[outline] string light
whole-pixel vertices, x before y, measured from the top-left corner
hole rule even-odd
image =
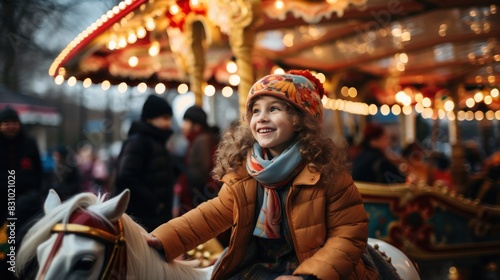
[[[137,56],[131,56],[128,61],[129,66],[132,67],[136,67],[138,64],[138,60]]]
[[[239,85],[241,80],[240,76],[236,74],[232,74],[232,76],[231,74],[228,81],[230,85],[235,86]]]
[[[147,84],[143,82],[142,82],[138,84],[137,89],[139,92],[140,93],[144,93],[147,89]]]
[[[454,108],[454,102],[451,100],[447,100],[444,105],[444,109],[448,112],[452,111]]]
[[[73,76],[71,76],[67,81],[68,85],[71,87],[76,85],[77,81],[75,77]]]
[[[104,80],[101,84],[101,88],[106,91],[110,88],[111,84],[110,83],[108,80]]]
[[[222,95],[227,98],[231,97],[233,94],[233,89],[231,87],[227,86],[222,89]]]
[[[183,83],[179,85],[177,89],[177,90],[179,94],[183,94],[187,93],[189,89],[187,84]]]
[[[55,84],[57,85],[61,85],[64,81],[64,76],[60,75],[57,75],[54,80]]]
[[[233,61],[231,60],[227,62],[226,67],[227,72],[232,74],[236,73],[238,68],[236,63]]]
[[[214,86],[212,85],[207,85],[204,89],[204,94],[207,96],[213,96],[215,94],[216,90]]]
[[[90,78],[85,78],[83,82],[84,89],[85,88],[89,88],[91,86],[92,82]]]
[[[148,51],[148,52],[150,56],[156,56],[158,55],[160,50],[160,46],[158,41],[154,41],[151,45]]]
[[[155,92],[158,94],[163,94],[165,92],[166,88],[166,86],[162,83],[158,83],[155,87]]]
[[[284,7],[284,2],[282,0],[279,0],[275,1],[275,8],[279,10],[282,10]]]
[[[496,98],[499,96],[499,90],[496,88],[492,88],[494,89],[491,89],[490,93],[491,97]]]
[[[127,92],[125,91],[128,89],[128,85],[124,82],[121,82],[118,86],[118,91],[121,93]]]

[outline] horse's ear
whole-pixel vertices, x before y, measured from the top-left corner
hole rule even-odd
[[[93,208],[94,206],[99,207],[98,211],[105,217],[112,222],[118,220],[121,216],[126,210],[129,202],[130,197],[130,193],[129,189],[125,189],[123,192],[100,205],[93,205],[88,208]]]
[[[52,210],[61,204],[61,202],[60,198],[55,190],[51,189],[50,189],[46,199],[44,203],[44,210],[45,214],[49,213]]]

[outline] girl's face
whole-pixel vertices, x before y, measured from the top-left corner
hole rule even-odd
[[[276,156],[285,150],[294,139],[295,133],[293,125],[293,118],[287,111],[285,106],[280,99],[270,96],[262,96],[256,100],[251,109],[250,128],[253,136],[262,148],[268,148],[272,155]]]

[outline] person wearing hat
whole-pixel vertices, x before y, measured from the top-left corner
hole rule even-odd
[[[363,139],[361,143],[361,149],[353,161],[352,175],[354,180],[358,181],[378,183],[388,184],[403,183],[406,181],[406,175],[402,172],[399,169],[395,162],[390,159],[387,154],[390,144],[390,135],[382,125],[375,123],[370,123],[363,129]]]
[[[181,199],[181,203],[179,209],[179,213],[182,214],[192,209],[199,204],[211,198],[215,197],[218,191],[218,186],[211,177],[211,171],[213,167],[213,157],[216,149],[217,143],[209,129],[206,112],[199,105],[193,105],[187,109],[183,117],[181,128],[182,133],[189,143],[187,150],[181,175],[178,180],[178,187],[181,191],[180,195]]]
[[[146,100],[143,106],[140,121],[133,121],[129,131],[127,140],[124,142],[116,163],[115,193],[119,193],[125,189],[130,189],[131,195],[127,213],[132,216],[147,229],[153,229],[162,223],[172,218],[173,188],[175,181],[174,167],[171,156],[166,147],[166,142],[172,134],[171,126],[172,116],[172,109],[165,99],[151,94]]]
[[[0,168],[2,175],[1,180],[3,180],[2,197],[0,216],[0,228],[7,220],[7,218],[16,218],[16,248],[19,248],[20,243],[25,232],[25,225],[40,211],[42,200],[40,201],[42,184],[42,167],[39,149],[36,140],[29,136],[24,129],[17,112],[9,106],[7,106],[0,110]],[[13,201],[8,202],[7,197],[11,197],[15,194],[15,205],[11,204]],[[11,216],[8,210],[8,206],[14,206],[15,210]],[[5,267],[5,274],[7,270]]]
[[[377,271],[362,259],[368,236],[368,218],[363,205],[361,196],[346,167],[346,152],[322,134],[322,98],[324,90],[321,82],[308,71],[292,70],[285,74],[272,74],[259,79],[250,89],[246,103],[245,119],[230,131],[224,134],[216,152],[214,177],[221,180],[223,184],[217,197],[201,204],[193,210],[156,228],[147,239],[149,245],[164,250],[165,260],[171,261],[184,252],[192,249],[231,227],[231,242],[216,264],[211,279],[377,279]]]

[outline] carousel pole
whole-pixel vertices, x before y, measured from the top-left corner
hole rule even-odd
[[[450,139],[449,139],[451,147],[451,174],[453,179],[452,184],[453,188],[458,193],[464,193],[468,180],[468,174],[465,165],[464,155],[463,144],[461,137],[461,129],[456,117],[455,118],[449,121],[450,131]],[[455,105],[454,108],[454,114],[457,116],[459,110],[458,106],[459,102],[459,92],[464,90],[463,84],[456,83],[451,86],[450,90],[450,94]]]
[[[228,9],[231,11],[230,18],[232,23],[229,34],[229,41],[231,49],[235,58],[238,69],[237,72],[240,78],[240,83],[238,86],[240,116],[245,110],[246,99],[249,91],[254,82],[254,69],[252,63],[252,54],[255,35],[254,26],[256,22],[260,17],[261,9],[261,0],[242,0],[234,1],[234,0],[227,4],[235,9]]]
[[[195,94],[195,104],[201,106],[203,105],[203,75],[205,67],[205,51],[203,45],[203,33],[204,29],[202,24],[198,22],[192,22],[189,26],[189,32],[185,33],[189,35],[186,38],[187,43],[190,47],[190,51],[189,58],[188,67],[190,86],[191,91]]]
[[[238,71],[237,72],[240,77],[240,84],[238,85],[239,99],[239,109],[241,115],[245,110],[245,105],[247,96],[250,89],[254,81],[254,74],[253,67],[251,62],[251,58],[252,54],[254,33],[252,29],[246,28],[242,35],[241,40],[237,43],[231,43],[231,47],[236,58],[236,63],[238,67]],[[232,36],[234,40],[234,36]]]
[[[328,93],[329,97],[333,99],[338,99],[337,91],[339,86],[340,81],[344,73],[343,71],[339,71],[334,74],[330,79],[329,86],[332,89],[328,91]],[[333,115],[335,135],[339,135],[337,134],[343,135],[343,120],[341,112],[338,110],[333,110]]]
[[[240,118],[242,117],[245,110],[245,103],[249,91],[254,82],[255,76],[254,68],[252,64],[252,55],[255,38],[255,25],[260,18],[261,10],[261,0],[215,0],[210,2],[208,16],[213,23],[220,28],[221,32],[228,35],[230,47],[236,62],[237,68],[237,73],[240,78],[240,82],[238,87]]]
[[[240,77],[240,82],[238,88],[240,115],[242,115],[245,110],[245,105],[248,93],[254,82],[254,71],[252,63],[252,59],[253,45],[255,41],[255,33],[254,26],[256,21],[260,18],[261,10],[261,0],[242,0],[240,4],[242,4],[241,9],[244,13],[239,15],[232,23],[233,23],[229,37],[229,43],[234,56],[236,59],[236,64],[238,67],[238,74]]]

